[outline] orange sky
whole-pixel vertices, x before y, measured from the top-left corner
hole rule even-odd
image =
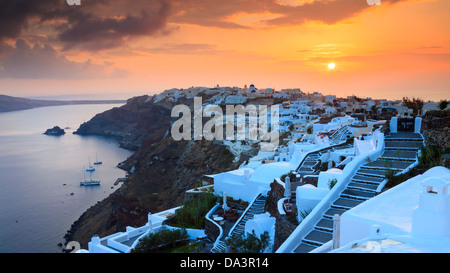
[[[329,8],[313,9],[313,5],[325,0],[279,0],[273,8],[255,6],[262,2],[246,1],[245,7],[234,6],[220,7],[222,1],[218,1],[215,7],[200,4],[196,5],[173,1],[158,34],[147,29],[132,35],[113,36],[115,40],[101,39],[97,36],[86,42],[90,35],[75,41],[71,36],[58,35],[55,25],[68,21],[63,17],[37,24],[33,27],[23,27],[14,35],[3,35],[4,51],[0,45],[0,93],[16,96],[31,96],[71,94],[125,93],[132,95],[158,93],[170,88],[185,88],[193,86],[240,86],[254,84],[259,88],[300,88],[305,92],[318,91],[339,96],[355,95],[376,98],[400,99],[404,96],[417,97],[428,100],[450,99],[450,0],[427,1],[415,0],[395,2],[382,0],[380,6],[368,6],[365,0],[351,0],[367,5],[333,10]],[[116,16],[114,7],[110,7],[104,14],[118,20],[125,17]],[[335,62],[336,68],[331,71],[327,68],[329,62]],[[39,16],[30,16],[28,20],[39,22]],[[29,54],[25,59],[14,53]],[[89,8],[82,4],[78,9]],[[118,42],[111,46],[110,41]]]

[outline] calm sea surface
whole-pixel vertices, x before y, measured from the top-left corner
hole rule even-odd
[[[73,223],[85,211],[114,192],[121,184],[114,186],[116,179],[125,176],[125,172],[117,168],[117,164],[125,160],[132,152],[119,148],[116,141],[106,138],[90,136],[81,136],[72,134],[84,121],[88,121],[96,114],[121,105],[108,104],[110,105],[79,105],[48,107],[5,113],[0,113],[0,252],[18,253],[22,252],[41,253],[61,252],[61,248],[56,245],[64,242],[63,236]],[[79,183],[83,178],[83,169],[95,161],[96,157],[104,164],[95,166],[92,178],[101,180],[101,186],[81,187]],[[42,133],[56,125],[69,128],[64,136],[47,136]]]

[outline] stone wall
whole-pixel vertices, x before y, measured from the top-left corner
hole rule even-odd
[[[205,233],[209,239],[214,243],[220,234],[220,230],[219,227],[207,219],[205,219]]]
[[[288,221],[285,216],[280,216],[276,218],[275,229],[274,252],[275,251],[276,251],[293,232],[297,226]]]
[[[284,198],[284,187],[279,184],[275,181],[271,185],[271,190],[269,193],[268,203],[267,210],[271,215],[276,218],[275,229],[275,233],[274,252],[279,248],[286,239],[290,236],[297,226],[288,221],[285,215],[281,215],[278,213],[277,202],[282,198]]]
[[[422,133],[425,139],[426,145],[438,145],[445,149],[450,149],[450,116],[441,117],[434,115],[428,114],[423,118],[422,129]]]

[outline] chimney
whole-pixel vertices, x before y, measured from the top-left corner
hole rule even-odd
[[[418,207],[415,210],[413,214],[412,228],[411,232],[416,235],[448,236],[450,237],[450,195],[448,192],[449,183],[438,177],[432,177],[424,180],[422,183],[424,189],[420,195]]]

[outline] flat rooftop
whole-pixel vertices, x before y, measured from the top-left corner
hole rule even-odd
[[[343,245],[348,244],[353,241],[369,237],[371,225],[380,225],[383,234],[388,234],[389,241],[380,241],[372,240],[372,245],[379,244],[378,247],[384,246],[384,252],[450,252],[450,238],[442,237],[437,238],[422,236],[414,236],[411,234],[413,218],[413,214],[419,203],[419,199],[423,189],[422,181],[431,177],[439,177],[450,183],[450,170],[442,166],[438,166],[431,169],[421,175],[416,176],[385,192],[377,196],[362,203],[348,211],[342,214],[341,223],[341,239]],[[352,252],[365,252],[363,245],[354,245]],[[350,251],[347,246],[347,250],[341,252]]]

